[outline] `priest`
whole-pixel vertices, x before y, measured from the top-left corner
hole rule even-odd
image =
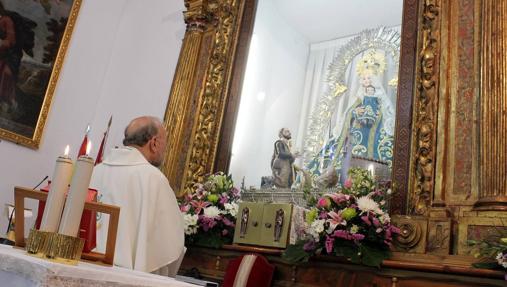
[[[175,276],[181,262],[184,252],[184,230],[182,218],[174,193],[166,177],[157,167],[161,165],[166,147],[166,138],[167,134],[160,120],[154,117],[144,116],[132,120],[125,130],[124,147],[113,149],[103,162],[95,167],[90,185],[98,191],[101,202],[121,207],[116,246],[114,264],[126,268],[155,273],[162,275]],[[107,229],[107,220],[100,219],[98,223],[97,238],[97,251],[104,252],[106,243]]]

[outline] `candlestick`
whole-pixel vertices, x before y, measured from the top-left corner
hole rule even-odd
[[[78,234],[80,223],[89,186],[93,169],[94,161],[91,157],[85,155],[78,158],[74,174],[72,178],[69,192],[64,209],[58,233],[76,237]]]
[[[71,179],[73,169],[72,168],[73,162],[68,156],[68,150],[69,146],[67,146],[64,155],[57,158],[50,188],[46,202],[40,228],[41,231],[56,232],[60,223],[60,220],[65,200],[65,194]]]

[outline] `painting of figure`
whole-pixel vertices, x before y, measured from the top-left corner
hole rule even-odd
[[[0,137],[21,144],[34,148],[38,146],[58,73],[53,72],[61,68],[61,57],[57,57],[58,53],[65,53],[68,42],[61,48],[65,32],[71,34],[71,28],[67,28],[67,24],[75,21],[76,13],[74,13],[74,19],[69,20],[72,11],[79,8],[80,1],[66,0],[0,0]]]

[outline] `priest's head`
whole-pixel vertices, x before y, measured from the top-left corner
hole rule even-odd
[[[133,147],[137,149],[141,152],[148,162],[155,166],[161,166],[166,148],[166,143],[167,133],[162,123],[158,118],[149,116],[144,116],[132,120],[126,128],[124,133],[125,137],[123,141],[123,145]]]

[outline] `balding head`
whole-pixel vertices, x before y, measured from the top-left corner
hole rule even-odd
[[[150,163],[158,167],[162,162],[166,146],[166,137],[167,135],[162,123],[158,118],[149,116],[144,116],[132,120],[126,128],[124,133],[125,137],[122,143],[126,146],[131,146],[137,148]]]

